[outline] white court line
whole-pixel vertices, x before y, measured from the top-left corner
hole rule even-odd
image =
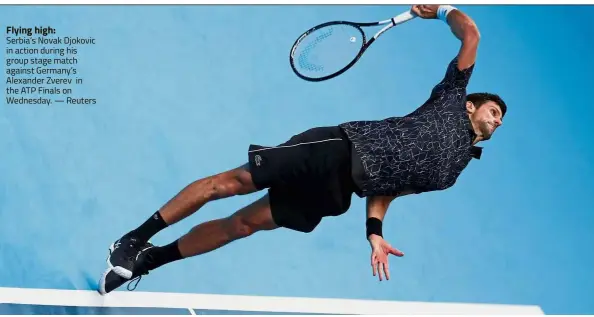
[[[383,315],[388,314],[517,314],[545,315],[539,306],[457,303],[404,302],[394,301],[309,298],[225,295],[176,293],[139,292],[117,291],[101,297],[96,291],[19,288],[0,288],[0,303],[43,305],[95,307],[136,307],[167,308],[246,311],[261,312],[345,314]]]

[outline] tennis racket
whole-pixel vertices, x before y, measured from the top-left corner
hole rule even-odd
[[[290,64],[294,72],[302,79],[316,82],[331,79],[343,73],[354,65],[375,40],[382,34],[393,27],[408,21],[416,17],[411,11],[406,11],[390,19],[377,22],[360,23],[345,21],[335,21],[327,22],[311,28],[302,34],[295,42],[290,51]],[[379,26],[386,25],[367,41],[366,36],[362,28],[367,27]]]

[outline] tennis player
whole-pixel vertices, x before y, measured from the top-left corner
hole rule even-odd
[[[104,295],[130,280],[137,280],[150,271],[169,263],[215,250],[233,241],[247,237],[257,232],[285,228],[305,233],[312,232],[324,217],[340,216],[349,209],[353,193],[366,200],[366,236],[370,244],[373,273],[380,280],[389,279],[388,258],[390,254],[400,257],[405,255],[383,239],[382,222],[392,201],[399,196],[449,189],[473,158],[479,159],[483,149],[475,145],[479,142],[489,140],[500,125],[508,107],[499,96],[489,93],[465,93],[474,67],[480,33],[471,18],[456,8],[445,5],[414,5],[411,11],[422,19],[442,19],[461,43],[458,53],[449,64],[442,80],[433,88],[427,101],[413,112],[403,117],[393,117],[382,120],[345,122],[336,126],[313,128],[294,136],[284,143],[273,147],[249,145],[248,162],[244,165],[191,183],[135,229],[115,241],[110,247],[107,270],[100,280],[99,292]],[[209,202],[233,196],[250,194],[265,189],[267,193],[251,204],[226,217],[199,224],[182,237],[165,246],[154,246],[148,241],[155,234],[189,216]]]

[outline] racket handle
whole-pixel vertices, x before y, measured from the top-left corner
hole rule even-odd
[[[394,25],[397,25],[406,22],[415,18],[416,18],[416,14],[415,16],[411,11],[406,11],[392,18]]]

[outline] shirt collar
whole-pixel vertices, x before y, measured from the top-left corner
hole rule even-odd
[[[484,148],[477,146],[472,146],[470,149],[470,153],[472,157],[476,159],[480,159],[482,154],[482,149]]]

